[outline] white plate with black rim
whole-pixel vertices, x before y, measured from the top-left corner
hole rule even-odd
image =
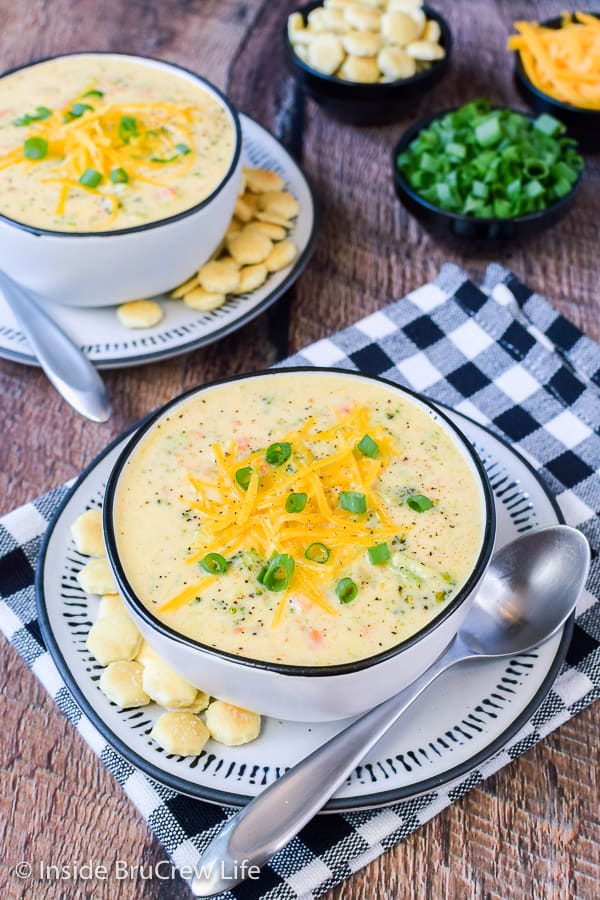
[[[232,748],[210,741],[198,757],[182,757],[164,752],[148,735],[162,710],[154,705],[121,711],[99,691],[100,667],[85,647],[86,637],[97,614],[99,598],[84,594],[75,577],[87,559],[76,552],[70,534],[70,524],[87,508],[101,506],[107,478],[128,437],[123,436],[107,448],[81,476],[61,506],[48,529],[40,555],[36,583],[39,619],[46,644],[73,697],[107,741],[136,767],[154,779],[182,793],[214,803],[241,806],[271,782],[348,723],[296,723],[265,718],[259,739],[245,746]],[[559,669],[567,649],[572,622],[537,650],[511,659],[465,663],[443,674],[366,758],[327,805],[326,811],[363,809],[383,806],[450,784],[501,750],[528,720],[543,699]],[[563,522],[561,513],[530,465],[507,445],[479,425],[457,413],[449,413],[475,447],[486,468],[495,497],[497,518],[497,548],[530,530]]]
[[[164,318],[156,327],[142,330],[127,329],[120,324],[115,307],[93,308],[64,307],[48,303],[47,310],[94,364],[101,369],[118,368],[148,363],[179,355],[211,343],[242,327],[269,307],[291,287],[305,267],[314,248],[317,223],[314,195],[302,171],[284,147],[263,127],[243,113],[240,118],[242,128],[244,161],[246,165],[269,168],[279,173],[285,180],[287,189],[298,199],[300,211],[290,235],[299,252],[291,266],[270,275],[263,286],[250,294],[230,297],[223,306],[211,312],[198,312],[164,295],[156,298],[163,309]],[[0,357],[30,365],[39,365],[25,337],[0,292]]]

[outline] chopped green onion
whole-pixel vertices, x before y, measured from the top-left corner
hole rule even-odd
[[[374,458],[378,455],[379,447],[376,441],[369,435],[365,434],[357,445],[357,449],[362,455],[370,458]]]
[[[77,118],[81,117],[87,110],[93,110],[93,107],[91,105],[83,103],[74,103],[71,108],[63,117],[63,122],[68,122],[72,121]]]
[[[538,180],[534,179],[526,184],[524,190],[524,195],[532,199],[539,197],[545,193],[545,190],[542,184]]]
[[[478,180],[473,180],[471,187],[471,191],[474,197],[485,200],[489,194],[489,190],[486,184]]]
[[[385,542],[369,547],[367,550],[370,562],[374,565],[382,564],[387,562],[392,558],[388,544]]]
[[[26,114],[14,120],[14,124],[18,126],[25,126],[37,121],[41,121],[47,119],[53,114],[52,110],[44,106],[38,106],[34,114]]]
[[[104,93],[100,90],[96,89],[91,89],[83,94],[84,97],[94,97],[100,99],[104,97]]]
[[[238,484],[243,490],[247,490],[249,485],[252,473],[252,467],[247,466],[238,469],[235,474],[235,479]]]
[[[287,496],[285,504],[285,508],[288,513],[298,513],[303,511],[306,505],[308,497],[306,493],[292,493]]]
[[[33,118],[38,121],[45,120],[52,116],[53,112],[50,108],[43,106],[37,106],[35,115]]]
[[[116,184],[122,183],[126,183],[129,181],[129,177],[126,171],[122,167],[112,168],[110,175],[111,181]]]
[[[37,160],[43,159],[47,155],[48,149],[48,143],[44,138],[38,137],[32,137],[25,140],[23,147],[24,156],[28,159]]]
[[[119,136],[124,144],[129,144],[132,137],[137,137],[138,133],[136,118],[129,116],[122,116],[119,125],[118,130]]]
[[[512,207],[510,203],[499,198],[494,200],[493,206],[494,212],[494,217],[499,218],[510,218],[512,211]]]
[[[265,455],[266,461],[273,466],[279,466],[288,460],[291,455],[291,444],[287,442],[278,442],[270,445],[267,449]]]
[[[465,158],[467,154],[467,148],[462,144],[458,144],[454,142],[451,142],[446,145],[446,150],[448,154],[456,158],[461,160]]]
[[[509,219],[527,215],[545,209],[567,195],[575,185],[583,168],[583,159],[577,151],[577,143],[564,136],[564,126],[551,116],[543,114],[535,120],[508,109],[493,109],[488,100],[477,100],[434,120],[414,137],[404,152],[397,156],[396,165],[412,189],[424,200],[436,207],[469,217]]]
[[[78,103],[73,104],[70,111],[73,116],[77,118],[81,117],[88,110],[92,111],[94,109],[91,105],[84,103]]]
[[[223,574],[227,569],[228,565],[226,560],[222,555],[213,552],[206,555],[200,562],[200,568],[205,572],[212,575]]]
[[[309,545],[305,552],[305,558],[316,563],[324,564],[330,559],[330,550],[326,545],[320,542],[314,542]]]
[[[485,119],[476,126],[474,130],[475,136],[479,144],[484,147],[492,146],[500,141],[502,137],[502,131],[498,120],[498,116],[495,114]]]
[[[77,181],[88,188],[96,188],[102,180],[102,174],[93,168],[87,168]]]
[[[187,145],[183,144],[177,144],[175,148],[177,152],[176,154],[168,158],[152,157],[150,159],[151,162],[166,164],[176,161],[180,156],[189,154],[191,151]]]
[[[340,494],[340,504],[341,508],[349,512],[357,514],[364,514],[366,511],[366,498],[363,493],[348,491],[342,491]]]
[[[294,573],[295,567],[295,563],[293,557],[288,554],[276,554],[268,564],[265,571],[261,582],[268,590],[275,591],[283,591],[288,587]]]
[[[413,511],[422,512],[432,508],[434,505],[432,501],[427,497],[421,494],[416,494],[407,498],[406,503]]]
[[[353,601],[358,594],[358,588],[355,582],[349,577],[345,577],[339,581],[336,587],[336,593],[341,603],[349,603]]]
[[[542,113],[535,121],[533,127],[537,130],[550,137],[554,137],[564,131],[564,127],[562,123],[552,116],[546,113]]]

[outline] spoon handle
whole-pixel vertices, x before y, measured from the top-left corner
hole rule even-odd
[[[43,370],[56,389],[75,410],[93,421],[104,422],[110,417],[111,411],[104,384],[96,369],[50,316],[17,284],[4,273],[0,271],[0,289],[31,346]]]
[[[248,877],[248,866],[261,866],[292,839],[323,806],[368,752],[432,682],[450,666],[471,655],[456,637],[439,659],[408,687],[359,718],[296,765],[271,785],[228,822],[201,857],[196,867],[192,890],[196,896],[208,896],[228,889]]]

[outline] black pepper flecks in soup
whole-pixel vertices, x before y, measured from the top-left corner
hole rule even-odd
[[[175,406],[149,430],[123,469],[115,498],[115,526],[118,550],[127,577],[141,601],[170,627],[207,645],[250,658],[302,665],[333,665],[372,656],[412,636],[439,613],[468,579],[481,549],[483,530],[482,488],[468,459],[450,436],[422,406],[376,382],[327,373],[292,373],[243,380],[209,389]]]

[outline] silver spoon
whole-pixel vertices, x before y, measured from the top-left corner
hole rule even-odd
[[[408,687],[362,716],[291,769],[253,800],[227,823],[196,864],[192,890],[196,896],[206,897],[229,889],[247,878],[250,866],[261,866],[290,841],[323,806],[363,758],[433,681],[447,669],[464,660],[510,656],[530,650],[554,634],[569,617],[585,584],[590,562],[589,545],[584,536],[574,528],[558,525],[532,532],[519,538],[503,548],[495,555],[463,625],[437,661]]]
[[[0,288],[20,327],[27,338],[41,367],[54,387],[75,410],[95,422],[106,422],[112,413],[103,381],[94,366],[48,314],[37,304],[33,298],[8,276],[0,270]]]

